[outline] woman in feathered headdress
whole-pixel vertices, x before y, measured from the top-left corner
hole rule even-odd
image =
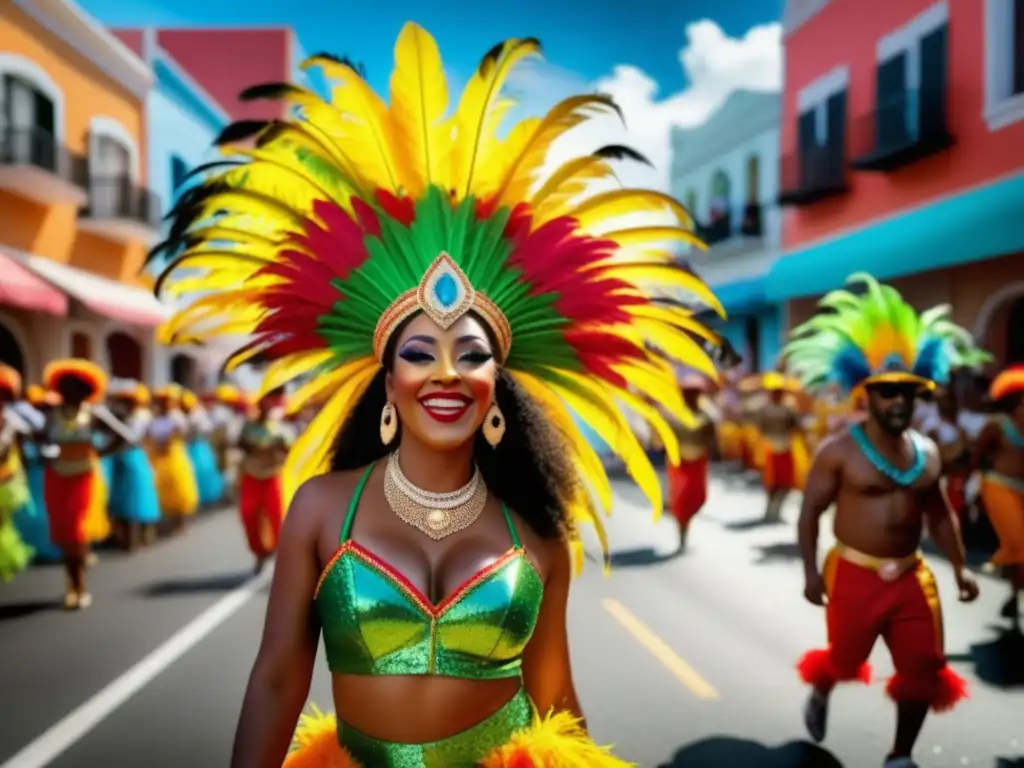
[[[60,404],[50,413],[46,430],[46,442],[56,455],[45,467],[44,494],[50,525],[50,536],[55,545],[62,550],[68,581],[63,605],[68,609],[87,608],[93,601],[85,586],[85,571],[91,560],[91,545],[105,540],[110,533],[110,524],[107,512],[108,491],[100,464],[102,457],[118,448],[122,440],[97,413],[106,395],[108,377],[100,367],[88,360],[74,358],[54,361],[44,369],[43,387],[60,395]]]
[[[301,481],[282,531],[263,641],[243,708],[232,765],[276,764],[283,756],[306,695],[318,639],[309,627],[321,625],[340,720],[305,719],[288,766],[342,765],[338,743],[364,768],[623,765],[585,737],[570,671],[565,614],[576,520],[598,522],[596,505],[608,510],[612,492],[599,459],[572,421],[571,407],[616,451],[659,513],[663,510],[659,479],[630,428],[626,413],[639,412],[657,431],[673,461],[679,450],[671,428],[646,396],[681,418],[685,408],[669,361],[649,351],[649,342],[680,362],[710,367],[697,337],[714,337],[689,310],[655,300],[654,289],[687,290],[721,310],[707,286],[675,261],[665,244],[694,243],[691,218],[667,195],[626,188],[588,195],[590,183],[615,181],[609,159],[636,154],[616,146],[576,158],[541,176],[551,143],[593,114],[617,112],[605,95],[577,96],[497,137],[498,123],[511,104],[502,87],[515,63],[539,50],[536,40],[512,39],[487,52],[449,119],[446,79],[435,41],[417,25],[407,24],[397,41],[389,107],[346,63],[314,59],[332,84],[331,104],[293,85],[252,88],[246,97],[281,96],[296,104],[300,118],[263,128],[254,147],[225,148],[248,162],[228,165],[183,200],[174,214],[169,252],[184,247],[157,284],[166,293],[200,293],[165,329],[172,340],[195,340],[226,332],[254,335],[228,366],[258,354],[270,360],[262,390],[270,393],[298,376],[307,379],[290,401],[293,408],[327,394],[325,404],[289,454],[289,468]],[[649,227],[617,220],[645,211],[665,220]]]
[[[109,399],[112,411],[128,426],[134,436],[134,441],[110,455],[110,495],[109,510],[114,523],[115,535],[124,548],[131,552],[139,543],[150,544],[156,540],[156,525],[160,518],[160,506],[156,484],[156,477],[148,455],[143,445],[152,417],[150,410],[151,394],[146,386],[135,380],[119,380],[110,384]]]
[[[1024,589],[1024,365],[1015,365],[1006,369],[993,380],[988,395],[998,414],[981,430],[972,457],[971,472],[977,472],[984,462],[990,467],[981,477],[981,496],[985,510],[999,538],[1000,546],[991,559],[991,565],[1004,570],[1011,586],[1011,595],[1001,611],[1003,617],[1018,622],[1020,616],[1019,595]]]
[[[41,452],[41,435],[33,434],[22,440],[20,445],[21,457],[24,467],[32,500],[30,505],[23,506],[15,515],[15,524],[22,538],[35,552],[35,561],[58,562],[61,558],[61,552],[53,543],[50,537],[49,524],[44,495],[44,462]],[[24,400],[47,421],[52,410],[60,403],[59,395],[36,384],[25,387]]]
[[[919,551],[925,522],[931,539],[942,549],[953,566],[961,601],[975,600],[979,591],[966,566],[957,518],[948,505],[940,484],[942,465],[936,445],[910,428],[915,397],[947,380],[952,367],[981,356],[966,332],[948,320],[948,305],[918,314],[896,291],[865,274],[855,274],[847,282],[864,286],[863,294],[841,289],[828,294],[819,302],[822,312],[795,330],[783,353],[788,369],[800,375],[805,386],[815,387],[837,382],[847,394],[861,393],[867,404],[867,420],[826,441],[816,455],[804,493],[799,532],[806,577],[805,598],[817,605],[827,604],[828,647],[806,653],[797,668],[813,689],[805,709],[805,722],[814,740],[824,739],[830,692],[838,681],[871,680],[866,658],[879,636],[883,636],[892,654],[895,673],[886,690],[897,703],[897,735],[885,766],[912,765],[911,754],[929,708],[939,712],[950,708],[966,694],[966,683],[947,666],[943,648],[941,611],[935,580]],[[820,516],[834,504],[835,545],[819,571],[816,553]]]
[[[170,384],[152,391],[153,417],[148,426],[146,441],[148,455],[154,471],[161,514],[169,519],[174,534],[181,534],[185,529],[187,519],[197,512],[199,504],[199,492],[194,470],[187,451],[187,443],[190,433],[190,426],[180,407],[185,390],[178,384]]]
[[[8,417],[7,409],[21,396],[21,377],[17,370],[0,362],[0,581],[7,582],[27,567],[35,551],[24,542],[15,523],[15,515],[29,506],[32,516],[38,514],[32,507],[32,501],[21,459],[19,442],[25,436]]]

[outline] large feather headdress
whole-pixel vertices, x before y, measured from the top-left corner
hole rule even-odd
[[[788,370],[799,378],[804,387],[817,388],[834,381],[848,393],[864,385],[880,382],[909,382],[930,389],[947,381],[951,370],[957,367],[976,367],[991,358],[989,354],[976,348],[969,332],[950,321],[950,305],[941,305],[918,314],[893,287],[879,283],[867,273],[856,273],[847,278],[847,286],[862,283],[865,289],[861,296],[846,289],[832,291],[820,300],[819,308],[824,310],[794,330],[782,353]]]
[[[197,170],[213,175],[184,197],[174,212],[170,238],[157,251],[174,255],[156,284],[156,292],[186,299],[187,305],[163,329],[168,341],[193,342],[224,334],[249,334],[253,339],[228,362],[228,370],[257,355],[269,360],[262,392],[304,379],[289,402],[293,411],[314,400],[326,403],[290,453],[288,469],[301,479],[326,470],[334,434],[377,371],[387,339],[404,318],[423,310],[444,327],[472,309],[494,331],[504,368],[547,411],[602,506],[610,507],[611,491],[600,460],[574,423],[567,406],[578,413],[617,454],[660,512],[662,487],[622,409],[634,410],[660,434],[671,455],[678,451],[673,431],[647,397],[684,419],[686,410],[670,362],[681,362],[714,376],[715,368],[702,344],[719,339],[672,296],[682,291],[721,312],[721,306],[706,285],[679,262],[667,246],[697,244],[691,217],[674,199],[658,192],[619,188],[592,194],[591,183],[616,181],[609,159],[641,156],[624,147],[609,147],[572,159],[541,177],[551,142],[596,114],[618,112],[608,96],[588,95],[565,99],[542,118],[525,119],[499,139],[498,124],[512,105],[502,86],[517,63],[540,52],[537,40],[512,38],[487,52],[449,118],[447,85],[437,44],[421,27],[407,23],[398,37],[387,105],[346,62],[316,56],[303,67],[319,67],[332,86],[329,101],[290,83],[256,87],[242,96],[283,98],[297,106],[297,117],[259,128],[254,146],[224,146],[229,160]],[[645,211],[661,215],[668,223],[644,227],[620,218]],[[235,125],[225,135],[236,138],[255,126]],[[591,495],[581,492],[580,507],[592,513]]]

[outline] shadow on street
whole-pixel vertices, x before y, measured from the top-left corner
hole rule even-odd
[[[950,661],[974,664],[974,673],[981,681],[1003,688],[1020,687],[1024,686],[1024,637],[1019,630],[1008,630],[1001,627],[991,625],[987,628],[997,636],[991,641],[972,645],[969,651],[965,653],[948,655]],[[1017,763],[1009,763],[1015,766],[1021,762],[1019,758]]]
[[[994,768],[1024,768],[1024,757],[1009,758],[1005,757],[998,758]]]
[[[252,577],[252,570],[246,570],[241,572],[223,574],[208,576],[158,581],[141,588],[140,595],[147,597],[161,597],[185,594],[191,594],[207,592],[230,591],[237,588]]]
[[[653,547],[638,548],[613,552],[610,558],[611,567],[642,567],[670,561],[679,557],[681,553],[658,554]]]
[[[827,750],[805,741],[794,741],[775,747],[769,747],[757,742],[731,737],[720,736],[706,739],[681,748],[669,762],[661,764],[658,768],[738,768],[742,767],[759,768],[843,768],[843,764]]]
[[[59,600],[32,600],[23,602],[4,604],[0,605],[0,622],[22,618],[39,613],[51,611],[56,611],[62,609],[62,602]]]
[[[753,563],[758,564],[765,564],[783,561],[799,560],[802,556],[799,544],[795,542],[780,542],[768,545],[760,545],[756,547],[757,552],[757,556]]]
[[[772,520],[765,518],[763,515],[756,518],[736,521],[732,521],[725,523],[725,528],[735,531],[747,531],[770,527],[778,527],[786,524],[785,520]]]

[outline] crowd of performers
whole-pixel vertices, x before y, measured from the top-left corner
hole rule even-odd
[[[911,753],[927,712],[948,710],[966,695],[966,683],[945,664],[938,589],[919,549],[926,533],[952,564],[961,601],[974,600],[978,588],[966,566],[962,530],[975,528],[987,518],[999,541],[984,571],[1003,574],[1011,589],[1000,615],[1020,631],[1020,596],[1024,588],[1024,365],[1011,366],[990,380],[986,392],[977,390],[978,370],[992,359],[948,319],[948,306],[917,314],[894,290],[863,274],[850,277],[852,287],[827,294],[813,319],[794,330],[782,354],[782,370],[750,375],[725,372],[716,388],[709,378],[691,374],[681,378],[681,388],[699,417],[678,429],[679,461],[667,461],[668,507],[680,527],[680,549],[684,549],[689,523],[708,498],[709,459],[718,458],[726,470],[759,477],[765,496],[765,522],[781,522],[782,503],[791,492],[802,492],[799,538],[806,576],[805,598],[826,608],[828,647],[807,653],[798,663],[799,672],[812,691],[804,712],[808,731],[817,742],[825,738],[830,693],[837,682],[872,681],[866,658],[878,637],[885,639],[896,667],[886,691],[897,704],[897,726],[893,749],[884,762],[888,768],[914,767]],[[830,509],[837,543],[822,561],[817,552],[820,518]]]
[[[86,584],[87,569],[99,562],[95,549],[107,543],[129,552],[154,544],[159,529],[171,536],[181,535],[197,511],[237,501],[245,537],[259,570],[274,551],[285,511],[281,476],[285,455],[303,426],[301,416],[286,416],[285,395],[278,389],[256,400],[226,383],[200,395],[175,384],[152,389],[137,381],[112,379],[90,360],[57,360],[46,367],[41,384],[24,385],[17,371],[0,364],[0,578],[8,582],[33,561],[62,562],[68,579],[62,605],[68,609],[85,609],[93,601]]]

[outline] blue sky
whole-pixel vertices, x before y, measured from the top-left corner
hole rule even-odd
[[[779,20],[783,0],[525,0],[486,2],[463,0],[364,0],[360,3],[337,0],[77,0],[86,10],[110,26],[195,26],[287,24],[295,28],[307,53],[324,50],[346,55],[364,63],[372,86],[383,91],[392,67],[392,45],[403,23],[412,19],[436,36],[447,68],[457,87],[477,64],[482,54],[502,38],[529,35],[541,39],[548,63],[526,71],[517,86],[534,100],[523,108],[530,112],[542,111],[563,97],[596,87],[615,96],[640,134],[633,144],[664,166],[669,125],[693,125],[736,87],[773,87],[782,74],[777,29],[767,34],[764,26]],[[692,53],[690,65],[684,67],[679,54],[688,47]],[[765,70],[779,70],[766,78]]]

